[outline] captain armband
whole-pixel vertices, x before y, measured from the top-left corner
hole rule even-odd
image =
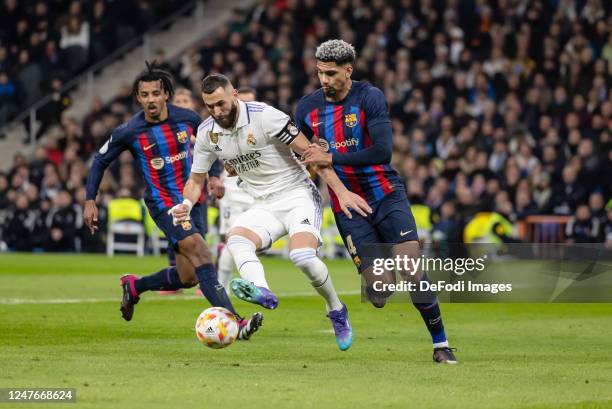
[[[275,137],[287,145],[290,145],[300,133],[299,129],[295,125],[292,121],[288,121],[281,131]]]

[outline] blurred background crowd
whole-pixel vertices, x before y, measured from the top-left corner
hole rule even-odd
[[[103,59],[111,52],[132,40],[169,14],[182,4],[177,0],[152,1],[148,0],[123,0],[119,1],[105,0],[82,1],[60,0],[4,0],[0,6],[0,125],[49,93],[59,92],[65,82],[91,65]],[[57,117],[58,111],[69,102],[64,95],[57,95],[57,104],[43,111],[44,121],[50,121]]]
[[[315,72],[315,46],[328,38],[341,38],[353,44],[358,54],[353,79],[368,81],[382,89],[387,98],[393,125],[393,164],[403,177],[411,203],[423,210],[416,219],[423,236],[454,242],[464,241],[466,227],[479,213],[493,213],[511,228],[501,235],[520,239],[519,225],[533,215],[565,216],[558,238],[572,242],[606,242],[612,246],[612,3],[604,0],[496,1],[427,0],[369,1],[278,0],[262,2],[248,12],[235,12],[229,23],[181,54],[177,60],[166,60],[164,50],[155,51],[156,63],[174,74],[177,85],[194,91],[201,116],[208,116],[198,97],[201,78],[216,71],[229,75],[236,85],[255,88],[259,99],[292,114],[298,98],[320,87]],[[60,99],[43,117],[45,131],[32,157],[16,154],[11,171],[0,175],[0,222],[3,242],[12,250],[103,251],[103,234],[92,238],[80,222],[88,161],[117,125],[127,120],[138,108],[131,99],[131,79],[126,78],[126,85],[109,105],[95,99],[88,116],[80,123],[61,112],[72,101]],[[20,108],[58,86],[66,77],[100,58],[126,36],[138,34],[175,2],[137,1],[35,2],[4,0],[0,37],[0,97],[4,111],[6,101]],[[142,182],[127,151],[110,169],[101,186],[101,204],[107,203],[121,190],[139,198]],[[135,33],[107,32],[109,18],[123,23]],[[142,15],[142,27],[123,21],[120,16],[131,16],[123,7]],[[68,49],[75,46],[86,49],[78,65]],[[36,83],[27,79],[38,74]]]

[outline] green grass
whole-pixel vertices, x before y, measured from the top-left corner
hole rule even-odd
[[[348,260],[328,263],[337,287],[349,308],[356,337],[352,348],[346,352],[338,351],[321,300],[315,296],[301,273],[284,260],[264,259],[269,281],[275,291],[283,294],[279,309],[265,312],[265,325],[250,342],[239,342],[224,350],[210,350],[198,343],[193,330],[195,318],[206,306],[205,300],[195,299],[191,289],[184,296],[168,297],[148,293],[138,305],[133,322],[127,323],[120,318],[118,276],[127,270],[141,275],[161,268],[164,259],[126,257],[26,255],[0,255],[0,387],[77,387],[77,404],[54,404],[52,408],[191,408],[408,408],[612,408],[612,304],[443,304],[443,311],[447,332],[461,362],[457,367],[432,364],[430,339],[416,311],[408,304],[393,304],[380,311],[360,302],[358,278]],[[256,306],[234,301],[243,314],[256,311]],[[40,405],[18,404],[20,409]]]

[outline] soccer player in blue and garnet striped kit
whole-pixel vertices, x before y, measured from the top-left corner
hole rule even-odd
[[[366,218],[353,211],[351,219],[340,211],[334,193],[330,191],[336,222],[345,244],[359,271],[365,279],[368,298],[376,307],[383,307],[391,293],[378,292],[373,289],[375,280],[393,284],[395,278],[392,271],[379,275],[374,274],[367,247],[378,244],[391,244],[393,255],[405,255],[416,260],[421,256],[416,227],[404,186],[397,173],[390,165],[392,150],[392,131],[386,102],[382,92],[368,83],[351,80],[355,58],[355,49],[343,40],[330,40],[321,44],[316,51],[317,73],[322,87],[301,99],[297,105],[295,117],[297,126],[307,137],[316,142],[302,156],[304,163],[319,166],[331,166],[348,189],[366,199],[373,211]],[[433,358],[435,362],[454,364],[457,360],[447,341],[436,295],[433,291],[411,292],[412,301],[421,314],[432,338],[434,351]],[[427,275],[418,270],[414,275],[406,277],[412,281],[427,280]]]
[[[148,69],[134,81],[133,94],[143,110],[135,114],[130,120],[113,131],[110,138],[96,154],[87,179],[87,194],[84,215],[85,222],[93,234],[96,228],[97,216],[96,195],[105,170],[122,151],[130,150],[145,180],[145,203],[156,224],[164,233],[173,246],[176,254],[176,266],[170,266],[150,275],[139,278],[129,274],[121,278],[123,293],[121,311],[124,319],[128,321],[132,318],[135,304],[139,301],[139,294],[149,290],[174,290],[191,287],[199,283],[202,292],[211,305],[224,307],[238,316],[223,287],[219,282],[203,237],[205,233],[203,206],[197,202],[193,207],[190,219],[177,224],[169,210],[183,202],[182,192],[189,177],[192,159],[190,151],[190,136],[195,133],[201,122],[200,116],[192,110],[185,109],[166,103],[174,94],[171,76],[167,72],[155,69],[147,64]],[[261,325],[262,315],[257,313],[250,319],[239,319],[240,326],[239,339],[247,339]],[[209,184],[212,192],[222,197],[222,183],[218,178],[220,169],[214,175],[211,171]]]

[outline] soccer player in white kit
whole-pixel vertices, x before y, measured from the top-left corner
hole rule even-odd
[[[257,250],[265,249],[281,236],[290,234],[290,259],[308,278],[315,289],[325,300],[327,309],[336,337],[336,341],[340,350],[346,350],[352,345],[352,332],[346,307],[339,299],[325,265],[315,254],[320,243],[321,207],[319,192],[292,151],[300,154],[308,148],[310,142],[297,129],[286,114],[264,103],[239,101],[235,90],[227,77],[214,73],[204,79],[202,85],[202,97],[211,116],[200,125],[197,135],[195,155],[189,179],[183,192],[184,202],[173,209],[173,216],[179,221],[189,217],[192,204],[199,197],[206,174],[214,161],[219,158],[224,160],[227,168],[237,173],[240,178],[239,186],[256,199],[249,210],[239,216],[231,228],[227,245],[242,278],[233,280],[230,287],[239,298],[271,309],[277,307],[278,301],[266,282],[263,267],[256,254]],[[372,211],[364,200],[347,189],[330,167],[324,167],[316,170],[338,197],[342,210],[350,217],[350,208],[363,215]]]
[[[234,173],[231,175],[225,170],[222,175],[225,193],[219,201],[219,232],[222,243],[219,244],[218,251],[218,280],[226,289],[229,294],[229,284],[234,266],[234,262],[231,254],[224,244],[232,225],[239,215],[247,211],[254,203],[254,198],[238,186],[238,176]],[[248,88],[241,88],[237,90],[238,98],[244,102],[254,102],[256,98],[255,90]]]

